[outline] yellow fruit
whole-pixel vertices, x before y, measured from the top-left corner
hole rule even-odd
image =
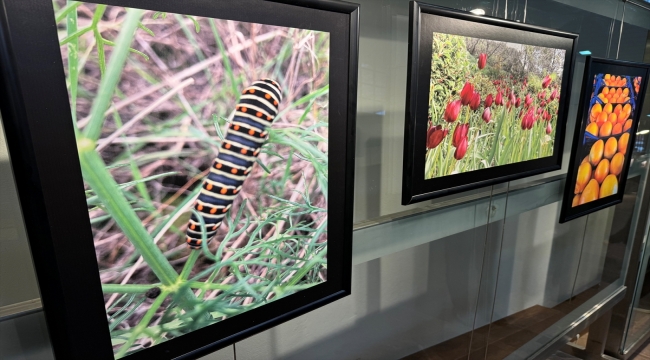
[[[608,138],[605,144],[603,155],[606,159],[611,159],[617,151],[618,149],[617,145],[617,141],[615,137],[611,137],[609,138]]]
[[[623,92],[622,93],[624,96],[628,96],[629,94],[629,90],[628,88],[624,88]]]
[[[597,122],[602,122],[602,123],[606,122],[608,118],[608,114],[604,111],[600,113],[599,114],[597,118]]]
[[[602,102],[606,104],[608,103],[608,99],[607,99],[606,95],[602,94],[599,94],[598,96],[602,101]]]
[[[623,108],[619,103],[614,109],[613,113],[618,117],[618,116],[621,112]]]
[[[625,160],[625,156],[620,153],[616,153],[611,160],[610,165],[610,173],[616,176],[617,176],[622,172],[623,166]]]
[[[589,161],[589,156],[585,156],[581,162],[580,164],[582,165],[583,164]]]
[[[609,175],[610,163],[608,159],[603,159],[598,165],[595,170],[593,176],[594,179],[600,184],[602,183],[605,178],[605,177]]]
[[[591,110],[591,114],[594,116],[597,116],[601,111],[602,113],[602,107],[599,103],[595,103]]]
[[[610,136],[612,131],[613,126],[611,122],[607,121],[600,127],[599,132],[599,136],[601,137]]]
[[[597,141],[593,144],[589,154],[589,160],[592,165],[595,166],[599,163],[602,158],[604,149],[604,143],[602,139]]]
[[[616,194],[618,191],[618,180],[616,176],[609,174],[604,180],[600,188],[599,195],[600,198]]]
[[[632,120],[630,119],[626,121],[623,128],[623,131],[625,131],[629,130],[632,126]]]
[[[613,108],[612,104],[606,104],[603,109],[603,111],[609,115],[610,114],[613,112]]]
[[[615,113],[611,113],[610,115],[609,113],[608,119],[607,121],[613,124],[615,124],[617,121],[617,115]]]
[[[579,203],[580,195],[578,194],[574,196],[572,203],[572,207],[575,207],[579,205]]]
[[[621,123],[616,123],[618,124],[615,124],[612,130],[612,135],[617,135],[623,132]]]
[[[625,133],[623,134],[622,134],[618,142],[618,149],[621,154],[625,155],[627,150],[629,138],[629,133]]]
[[[591,123],[587,126],[586,131],[587,132],[595,136],[598,136],[599,129],[597,124],[595,123]]]
[[[609,89],[608,87],[604,87],[602,91],[600,92],[603,94],[607,95],[609,93]]]
[[[630,111],[631,113],[632,108],[631,110],[631,106],[630,104],[626,104],[623,106],[623,110],[624,110],[629,113]]]
[[[611,76],[610,74],[605,74],[604,79],[606,80],[610,80]]]
[[[592,168],[589,162],[585,162],[587,163],[582,163],[579,167],[576,179],[576,183],[574,191],[574,194],[580,194],[591,179],[592,173]]]
[[[621,111],[620,116],[618,116],[617,121],[618,123],[623,124],[628,118],[630,114],[629,112],[624,109],[624,110]]]
[[[582,192],[579,200],[579,204],[581,205],[598,199],[599,197],[600,188],[598,183],[595,179],[591,179]]]

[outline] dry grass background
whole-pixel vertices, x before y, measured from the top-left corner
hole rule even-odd
[[[118,357],[248,310],[326,280],[327,212],[327,147],[329,35],[325,33],[255,24],[146,11],[142,17],[101,130],[95,150],[157,246],[178,273],[188,270],[187,285],[211,318],[197,322],[198,316],[180,308],[172,291],[144,321],[162,287],[150,264],[141,258],[132,243],[90,186],[86,186],[87,199],[109,323]],[[255,80],[266,76],[279,81],[284,89],[284,99],[267,143],[229,214],[212,241],[194,259],[184,242],[184,233],[198,187],[215,157],[241,91]],[[126,16],[125,8],[101,6],[56,0],[54,4],[57,13],[63,59],[77,128],[81,131],[87,126],[102,78],[105,74],[103,56],[109,65],[114,45]],[[68,30],[69,18],[77,11],[77,30],[93,28],[79,35]],[[76,39],[79,49],[71,61],[70,39]],[[71,75],[71,62],[78,65],[78,81]]]

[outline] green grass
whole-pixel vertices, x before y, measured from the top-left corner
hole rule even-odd
[[[224,36],[225,22],[130,9],[109,21],[107,6],[55,0],[56,20],[65,26],[60,35],[79,154],[85,184],[90,221],[93,229],[107,311],[107,321],[117,358],[245,312],[326,281],[327,255],[328,122],[327,97],[329,90],[326,68],[319,70],[317,79],[305,81],[312,73],[311,65],[328,66],[328,37],[290,28],[283,37],[274,36],[234,52],[228,36]],[[285,89],[287,98],[265,145],[241,197],[236,200],[215,239],[208,243],[205,232],[201,250],[190,251],[184,243],[184,232],[205,171],[218,150],[242,87],[251,82],[246,73],[253,66],[262,75],[278,79]],[[164,83],[175,74],[220,54],[221,61],[174,83]],[[116,111],[110,106],[138,95],[132,90],[162,85],[159,89]],[[177,25],[179,29],[166,37],[183,44],[183,49],[160,50],[161,34]],[[143,54],[135,38],[149,42],[156,53]],[[161,97],[160,106],[143,113],[135,123],[124,125]],[[171,96],[164,97],[170,90],[187,79],[193,79]],[[156,61],[170,62],[170,74],[156,66]],[[253,57],[266,51],[273,51],[273,55]],[[258,28],[257,31],[278,31],[272,28]]]

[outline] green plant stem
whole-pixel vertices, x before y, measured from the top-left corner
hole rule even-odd
[[[97,140],[101,134],[104,120],[104,115],[110,104],[114,92],[121,75],[134,35],[144,11],[139,9],[128,9],[125,21],[119,34],[108,66],[100,84],[96,99],[93,103],[91,110],[90,119],[88,124],[84,130],[85,137],[93,141]]]
[[[188,278],[198,258],[201,253],[201,251],[197,250],[192,250],[186,261],[183,269],[180,276],[180,280],[185,282]]]
[[[144,293],[151,289],[160,285],[160,284],[150,284],[145,285],[141,284],[102,284],[102,291],[105,293],[125,293],[123,294],[131,293],[135,294],[136,293]]]
[[[89,185],[103,202],[108,213],[112,215],[118,225],[164,285],[170,286],[175,284],[178,275],[160,250],[153,242],[150,236],[120,190],[118,185],[104,167],[103,161],[94,150],[95,143],[89,139],[81,137],[78,141],[78,149],[84,178]]]
[[[158,296],[144,316],[138,324],[131,333],[129,338],[125,344],[123,345],[115,356],[117,360],[125,355],[141,333],[147,328],[147,326],[155,314],[169,294],[169,292],[163,292]]]
[[[77,129],[77,105],[78,77],[79,73],[78,64],[78,37],[74,37],[68,44],[68,62],[71,110],[74,128]],[[76,9],[82,3],[68,0],[66,10],[62,13],[65,13],[67,18],[66,24],[68,37],[77,32],[78,31],[77,24],[77,20],[78,18]]]

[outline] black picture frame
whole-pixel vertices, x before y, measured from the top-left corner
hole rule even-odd
[[[107,324],[101,285],[89,221],[80,167],[52,4],[52,0],[0,0],[0,80],[1,84],[0,108],[12,165],[54,355],[59,359],[113,359],[113,352]],[[194,359],[351,294],[353,189],[359,29],[359,5],[335,0],[266,1],[260,0],[196,0],[186,1],[164,0],[104,0],[95,2],[103,4],[307,29],[330,32],[331,59],[330,64],[330,125],[328,223],[328,281],[231,318],[130,355],[125,359]]]
[[[561,167],[565,127],[569,109],[568,105],[577,45],[578,35],[571,33],[514,22],[431,5],[412,0],[410,4],[409,43],[409,58],[407,80],[407,93],[402,191],[402,206],[486,186],[560,169]],[[426,146],[427,116],[431,70],[432,36],[433,32],[467,36],[484,39],[504,41],[562,49],[566,51],[564,65],[553,155],[532,160],[456,174],[425,180],[424,150]]]
[[[600,58],[588,56],[586,60],[583,80],[571,154],[560,215],[559,222],[563,223],[589,214],[622,202],[633,152],[635,147],[637,129],[640,122],[641,110],[650,78],[650,64],[638,63]],[[573,201],[579,165],[584,157],[589,155],[589,151],[593,143],[589,144],[589,148],[583,147],[588,140],[585,135],[586,127],[590,122],[590,113],[592,94],[595,86],[594,79],[597,74],[607,74],[637,76],[642,76],[642,81],[631,116],[632,126],[627,132],[630,134],[617,192],[615,195],[611,195],[573,207]],[[620,135],[610,135],[620,140]]]

